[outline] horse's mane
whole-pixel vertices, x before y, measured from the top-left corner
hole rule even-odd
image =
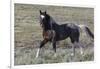
[[[56,23],[56,21],[52,18],[53,17],[48,14],[47,15],[49,16],[50,20],[50,22],[48,23],[55,25],[60,25]]]

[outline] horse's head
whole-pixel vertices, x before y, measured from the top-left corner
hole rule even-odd
[[[50,17],[45,10],[43,13],[40,9],[40,24],[43,28],[43,26],[49,24]]]

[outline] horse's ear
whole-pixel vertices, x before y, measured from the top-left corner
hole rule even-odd
[[[46,10],[44,13],[46,14]]]
[[[40,9],[39,12],[40,10],[40,15],[42,13]]]

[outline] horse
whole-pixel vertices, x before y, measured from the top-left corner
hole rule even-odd
[[[43,13],[40,9],[39,13],[40,11],[40,17],[39,15],[40,19],[40,26],[42,27],[43,31],[42,35],[43,37],[43,42],[42,40],[38,49],[37,48],[36,59],[39,55],[39,53],[41,49],[47,42],[51,42],[55,53],[56,53],[56,42],[59,41],[63,40],[69,37],[71,41],[72,45],[72,51],[71,56],[74,56],[75,54],[75,45],[79,46],[80,48],[80,53],[83,54],[83,49],[82,51],[83,46],[81,45],[79,41],[80,33],[80,29],[82,29],[83,28],[87,34],[88,35],[93,39],[94,37],[93,33],[92,33],[88,27],[84,25],[77,25],[73,23],[69,23],[58,25],[60,24],[56,24],[58,23],[45,11]]]

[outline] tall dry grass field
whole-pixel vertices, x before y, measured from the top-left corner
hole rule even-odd
[[[35,58],[36,52],[39,47],[41,41],[43,40],[42,35],[42,28],[40,27],[39,18],[39,10],[46,10],[48,14],[50,14],[58,24],[71,23],[80,24],[84,24],[88,26],[91,30],[93,33],[94,31],[94,9],[92,8],[73,7],[55,6],[37,5],[20,4],[15,4],[14,7],[14,14],[15,18],[14,29],[14,62],[15,65],[22,65],[39,64],[57,63],[70,62],[74,62],[89,61],[93,61],[94,59],[94,42],[90,40],[90,38],[86,36],[85,35],[83,32],[81,38],[80,36],[80,41],[84,46],[83,51],[84,49],[84,54],[82,55],[80,55],[80,52],[78,47],[76,47],[76,52],[74,57],[71,57],[71,43],[69,38],[68,38],[65,40],[58,42],[57,43],[57,55],[55,58],[54,53],[54,52],[50,43],[48,43],[43,47],[39,57],[36,60]]]

